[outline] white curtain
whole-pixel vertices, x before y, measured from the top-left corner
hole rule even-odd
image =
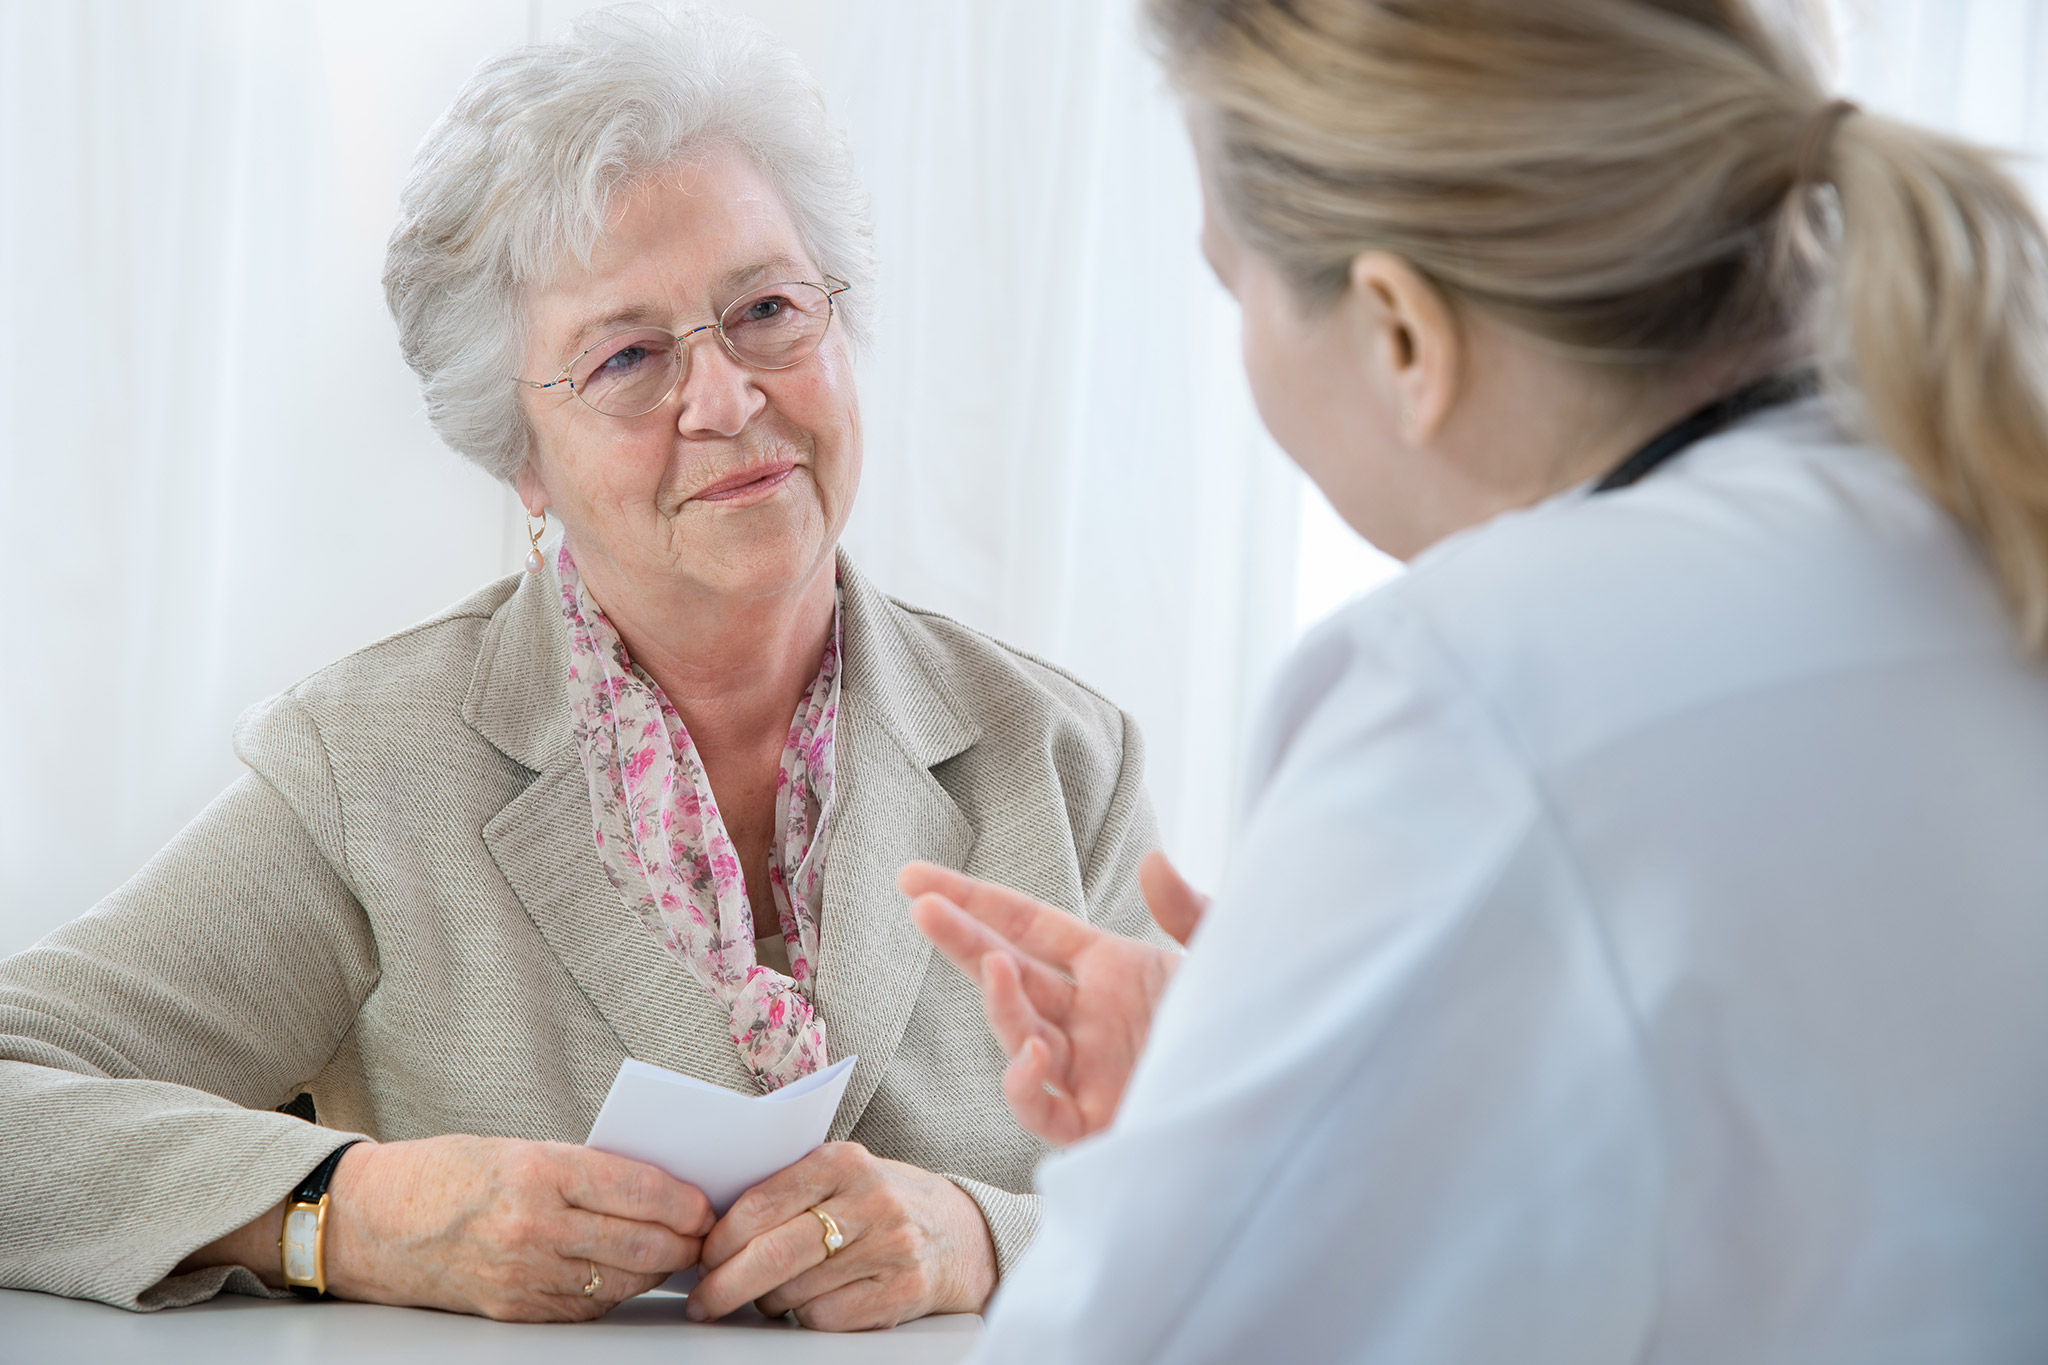
[[[395,346],[377,282],[398,185],[418,140],[478,60],[567,22],[574,0],[184,0],[0,0],[0,497],[16,604],[0,652],[0,955],[81,912],[135,869],[238,772],[227,737],[243,706],[513,569],[523,548],[513,501],[433,440]],[[1234,317],[1196,255],[1197,199],[1182,132],[1123,0],[728,0],[799,49],[826,83],[874,196],[882,259],[883,338],[863,369],[868,470],[848,544],[883,585],[1065,665],[1136,712],[1150,739],[1152,783],[1170,846],[1205,876],[1222,858],[1243,715],[1291,632],[1297,479],[1259,435],[1236,367]]]
[[[0,953],[81,912],[130,873],[236,774],[228,730],[243,705],[473,589],[505,560],[504,500],[493,484],[438,448],[424,428],[411,378],[396,354],[375,281],[406,152],[482,50],[525,36],[524,7],[452,5],[421,26],[342,4],[9,3],[0,7],[0,493],[13,591],[0,668]]]
[[[479,59],[562,25],[586,0],[0,0],[0,497],[14,609],[0,649],[0,955],[80,912],[135,869],[236,772],[227,732],[244,705],[514,568],[523,547],[512,500],[434,441],[394,345],[376,281],[399,182],[418,139]],[[1301,622],[1384,576],[1388,566],[1346,534],[1257,433],[1237,368],[1234,316],[1195,254],[1196,192],[1178,119],[1133,31],[1129,0],[725,0],[795,46],[825,82],[874,195],[882,258],[883,338],[863,369],[869,466],[848,544],[886,586],[1066,665],[1137,713],[1150,739],[1152,785],[1170,848],[1206,878],[1224,856],[1242,724],[1258,685]],[[2045,0],[1836,0],[1847,87],[1860,99],[2021,151],[2048,148],[2048,107],[2032,78],[2048,56]]]
[[[2048,149],[2048,95],[2040,76],[2048,67],[2048,3],[2043,0],[1828,0],[1838,40],[1841,85],[1854,98],[1873,109],[1924,123],[2017,154],[2013,167],[2040,202],[2048,202],[2048,167],[2040,158]]]

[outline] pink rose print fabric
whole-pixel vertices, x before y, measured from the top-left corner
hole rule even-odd
[[[740,865],[698,754],[678,714],[655,682],[630,661],[622,640],[584,589],[566,541],[556,558],[570,646],[569,688],[574,731],[591,794],[597,851],[608,878],[656,936],[728,1011],[733,1041],[743,1063],[765,1093],[813,1072],[828,1060],[824,1027],[814,1014],[811,995],[834,780],[834,733],[839,695],[839,621],[838,606],[818,674],[791,723],[780,764],[769,879],[792,970],[788,977],[756,962],[753,915]]]

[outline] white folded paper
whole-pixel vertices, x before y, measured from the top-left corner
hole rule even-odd
[[[824,1142],[857,1057],[851,1056],[763,1096],[749,1096],[630,1058],[622,1064],[587,1140],[588,1147],[652,1164],[699,1188],[721,1216],[747,1189],[806,1156]],[[684,1293],[699,1279],[695,1268],[671,1276],[661,1288]]]
[[[810,1153],[824,1142],[856,1058],[850,1056],[766,1095],[749,1096],[629,1058],[621,1066],[586,1142],[589,1147],[652,1164],[699,1188],[721,1216],[744,1191]]]

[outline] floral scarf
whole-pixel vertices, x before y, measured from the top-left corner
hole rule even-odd
[[[818,949],[824,855],[834,787],[834,739],[840,677],[838,604],[818,675],[792,720],[781,759],[775,802],[775,838],[768,875],[791,965],[789,977],[756,962],[753,913],[741,868],[695,747],[678,714],[655,681],[631,662],[620,637],[585,590],[566,541],[556,557],[570,645],[569,690],[575,735],[591,793],[597,852],[607,876],[651,930],[729,1012],[731,1036],[741,1059],[764,1093],[815,1071],[827,1061],[825,1031],[809,999]]]

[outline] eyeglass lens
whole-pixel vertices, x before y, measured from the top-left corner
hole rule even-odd
[[[618,417],[640,416],[663,404],[684,376],[685,348],[674,335],[658,328],[639,328],[609,336],[580,355],[571,374],[574,390],[586,404],[602,413]],[[826,331],[833,311],[827,290],[807,283],[778,283],[753,291],[730,304],[719,317],[719,335],[731,355],[756,369],[773,370],[795,366],[815,351]]]

